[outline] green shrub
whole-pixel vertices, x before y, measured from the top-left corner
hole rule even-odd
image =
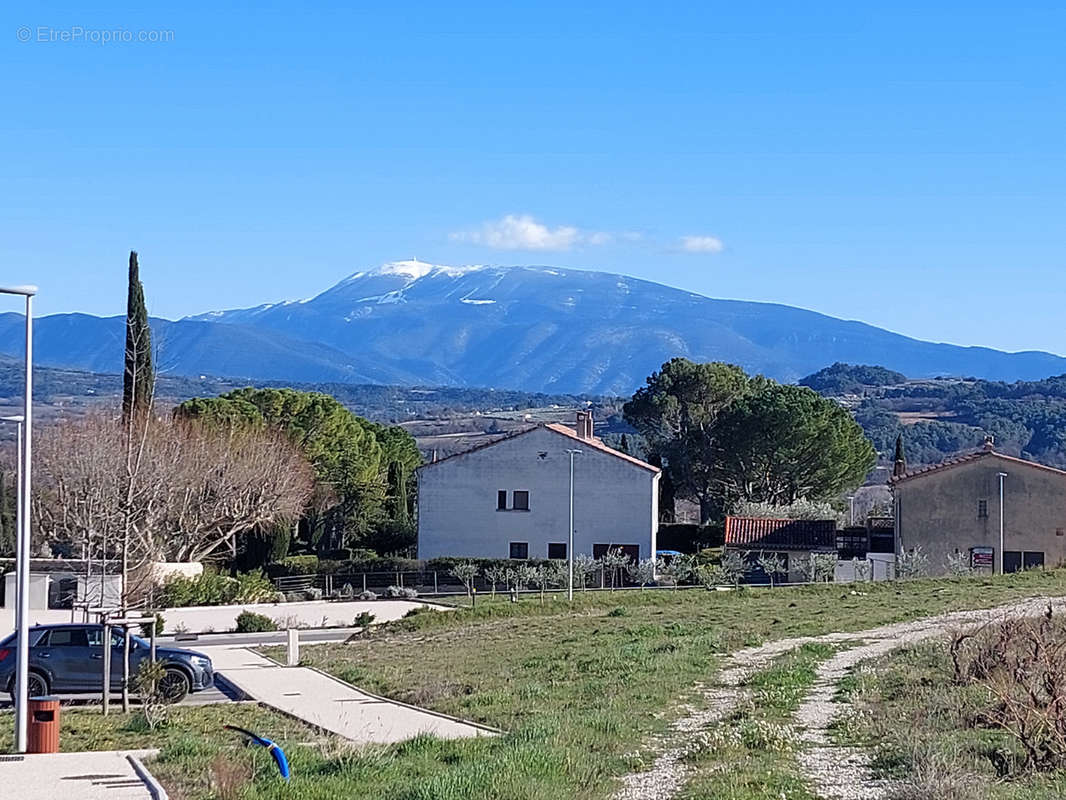
[[[284,558],[268,566],[268,572],[273,577],[285,575],[305,575],[319,573],[319,558],[315,555],[297,555]]]
[[[629,612],[626,608],[622,606],[618,606],[610,610],[607,614],[608,617],[622,617],[627,616]]]
[[[270,579],[260,569],[250,572],[237,575],[235,579],[238,584],[235,602],[244,603],[269,602],[273,600],[276,593],[276,589]]]
[[[259,571],[239,575],[235,578],[219,574],[213,571],[206,571],[200,575],[192,578],[181,576],[174,576],[166,580],[160,590],[158,598],[159,604],[166,608],[194,606],[226,605],[241,602],[268,602],[273,600],[276,592],[272,583]]]
[[[237,617],[235,631],[240,633],[257,632],[266,632],[279,630],[277,624],[268,616],[248,611],[243,611]]]
[[[373,622],[375,615],[367,611],[363,611],[356,616],[353,623],[354,627],[361,627],[366,628]]]

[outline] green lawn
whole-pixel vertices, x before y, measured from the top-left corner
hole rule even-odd
[[[1035,594],[1066,594],[1066,571],[1048,571],[988,579],[924,580],[897,584],[829,585],[788,589],[749,589],[734,593],[698,590],[579,593],[574,604],[528,597],[515,606],[503,599],[480,598],[476,610],[426,611],[379,628],[354,644],[304,646],[304,659],[368,690],[502,728],[505,736],[450,742],[421,738],[398,746],[355,749],[315,734],[286,718],[248,705],[178,709],[168,730],[142,735],[129,720],[101,720],[93,710],[66,713],[63,747],[163,746],[163,758],[154,768],[177,800],[275,798],[338,800],[558,800],[609,797],[619,776],[650,762],[649,735],[670,725],[684,703],[700,703],[697,685],[711,683],[722,657],[730,651],[770,639],[863,628],[958,609],[984,607]],[[788,712],[821,653],[810,648],[775,664],[754,680],[760,704],[736,724],[776,720]],[[254,756],[218,728],[231,720],[276,739],[291,753],[295,778],[291,786],[280,786],[261,752],[249,784],[236,775],[234,791],[208,788],[211,774],[244,769]],[[709,752],[692,760],[697,773],[685,797],[780,797],[780,793],[721,793],[724,779],[741,785],[760,762],[752,760],[732,778],[721,777],[720,762],[731,755]],[[774,766],[766,780],[792,780],[793,775]],[[85,725],[76,742],[66,731]]]

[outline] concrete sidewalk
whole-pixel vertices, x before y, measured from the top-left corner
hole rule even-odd
[[[498,734],[493,729],[369,694],[314,669],[302,667],[283,667],[264,657],[243,648],[201,647],[202,651],[211,656],[216,671],[248,696],[266,705],[355,742],[386,744],[403,741],[423,733],[445,738],[462,738]]]
[[[134,750],[51,754],[47,755],[0,756],[0,796],[21,800],[55,800],[60,797],[74,800],[166,800],[166,794],[138,761],[158,755],[158,750]]]

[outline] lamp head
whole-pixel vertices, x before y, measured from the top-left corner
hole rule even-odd
[[[7,294],[20,295],[28,297],[36,295],[38,291],[38,287],[34,285],[15,285],[17,286],[5,287],[0,287],[0,294]]]

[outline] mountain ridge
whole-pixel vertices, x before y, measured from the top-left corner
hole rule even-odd
[[[614,273],[545,266],[437,265],[412,259],[354,272],[313,297],[245,308],[211,311],[174,321],[152,320],[165,347],[163,353],[178,374],[236,374],[257,379],[502,387],[533,391],[628,395],[665,361],[675,356],[737,363],[748,371],[791,382],[835,362],[877,363],[915,377],[973,376],[996,380],[1035,379],[1066,372],[1066,358],[1039,351],[1004,352],[989,348],[926,342],[869,325],[783,304],[709,298],[696,293]],[[84,315],[57,315],[37,321],[41,363],[96,369],[121,364],[121,317],[101,318]],[[0,352],[15,352],[19,333],[8,315],[0,315]],[[62,339],[74,340],[74,347],[64,347]]]

